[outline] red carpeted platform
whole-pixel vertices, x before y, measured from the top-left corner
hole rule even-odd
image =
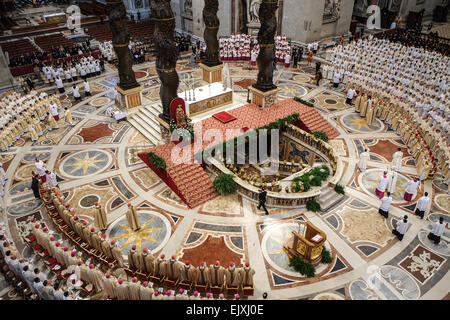
[[[252,103],[229,111],[225,117],[229,119],[236,118],[231,121],[223,122],[213,117],[204,120],[194,125],[195,135],[195,142],[188,157],[191,164],[177,164],[172,161],[172,154],[182,149],[172,142],[168,144],[156,147],[146,152],[140,153],[139,157],[185,202],[191,209],[217,196],[210,178],[199,164],[193,162],[194,154],[230,139],[240,136],[246,131],[258,128],[295,113],[299,114],[299,121],[294,124],[309,132],[324,131],[331,140],[340,134],[314,109],[291,99],[288,99],[277,103],[268,108],[262,109]],[[158,170],[147,160],[147,152],[153,152],[164,160],[166,164],[166,171]],[[215,129],[222,132],[223,141],[204,141],[200,139],[208,129]],[[231,135],[225,132],[230,129],[236,129]]]

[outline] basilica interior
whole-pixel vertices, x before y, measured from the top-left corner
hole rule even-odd
[[[22,0],[0,2],[0,300],[449,300],[450,266],[450,109],[448,104],[450,76],[450,25],[447,21],[449,1],[433,0],[203,0],[72,1]]]

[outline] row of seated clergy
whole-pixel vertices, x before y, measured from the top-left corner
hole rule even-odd
[[[375,92],[365,84],[353,79],[349,85],[357,90],[367,92],[372,91],[373,94],[380,97],[380,111],[377,112],[376,116],[379,116],[381,120],[388,122],[393,121],[395,126],[397,119],[401,113],[404,119],[406,116],[410,121],[410,123],[415,122],[419,122],[423,134],[431,134],[436,142],[442,140],[444,145],[447,145],[447,153],[446,151],[447,160],[450,159],[450,152],[448,149],[448,145],[450,142],[446,141],[444,132],[439,133],[433,128],[436,123],[434,120],[425,113],[421,113],[422,110],[418,110],[415,105],[408,101],[408,97],[403,95],[396,94],[396,92],[382,91]],[[444,166],[440,165],[442,169]]]
[[[433,178],[438,169],[436,159],[438,160],[444,174],[444,176],[448,175],[447,179],[450,179],[450,158],[448,149],[438,133],[431,129],[429,123],[431,120],[426,121],[418,115],[414,109],[408,103],[407,99],[403,97],[399,98],[393,96],[381,98],[376,114],[380,119],[390,123],[391,128],[399,132],[403,140],[408,147],[418,167],[417,169],[421,180]],[[354,107],[358,109],[356,102]]]
[[[49,196],[64,222],[86,243],[96,251],[91,253],[96,253],[110,261],[117,261],[121,267],[123,264],[123,259],[121,250],[117,246],[113,239],[110,243],[106,238],[106,234],[100,232],[99,230],[97,233],[94,227],[89,228],[87,221],[80,220],[75,214],[74,209],[69,210],[70,204],[66,203],[64,197],[60,196],[60,191],[56,188],[51,188],[47,194],[44,194],[44,198]]]
[[[62,242],[57,241],[53,236],[50,236],[46,227],[42,227],[38,223],[34,225],[33,233],[36,237],[36,240],[44,249],[48,251],[49,255],[56,259],[56,260],[61,266],[65,266],[67,270],[71,271],[77,275],[77,278],[82,280],[87,283],[91,283],[93,285],[97,292],[102,290],[103,286],[101,279],[103,274],[99,269],[95,268],[93,264],[90,264],[89,267],[84,263],[82,261],[75,250],[69,250],[68,246],[63,246]],[[34,224],[34,218],[30,221]]]
[[[169,280],[200,285],[222,286],[226,284],[229,286],[253,286],[254,269],[250,268],[248,261],[244,268],[236,268],[233,262],[230,262],[230,266],[226,269],[220,265],[218,260],[214,265],[207,267],[204,261],[198,268],[191,265],[189,261],[183,263],[179,261],[173,256],[168,260],[165,259],[165,254],[161,255],[158,259],[154,259],[151,253],[146,252],[145,256],[135,251],[130,251],[128,258],[131,268],[143,271],[148,274],[161,278],[165,278]]]

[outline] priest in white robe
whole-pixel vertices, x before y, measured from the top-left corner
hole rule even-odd
[[[428,191],[423,194],[425,195],[420,198],[419,199],[417,203],[415,213],[423,219],[424,216],[428,208],[430,203],[430,199],[428,195]]]
[[[361,172],[365,172],[367,168],[367,163],[370,158],[370,155],[366,148],[360,155],[360,159],[358,163],[358,166],[361,171]]]
[[[401,148],[398,148],[398,151],[393,154],[393,159],[391,165],[392,170],[396,171],[397,172],[401,170],[402,164],[403,153],[401,150]]]
[[[404,200],[408,201],[409,203],[412,199],[413,195],[417,193],[417,190],[420,184],[420,181],[416,178],[415,178],[411,181],[409,181],[406,187],[404,195]]]
[[[443,233],[446,228],[447,223],[444,223],[444,219],[441,215],[438,222],[434,223],[432,227],[432,231],[428,234],[428,239],[429,239],[435,242],[433,243],[437,245],[440,243],[440,239]]]
[[[37,157],[36,156],[35,167],[37,172],[42,181],[42,183],[45,183],[46,181],[46,171],[44,162]]]
[[[390,192],[387,192],[387,196],[386,194],[381,200],[381,205],[379,209],[379,213],[386,218],[388,218],[389,210],[392,201],[392,197],[390,196]]]
[[[130,204],[132,203],[128,203],[128,209],[126,215],[126,219],[127,217],[128,224],[133,231],[135,231],[139,230],[141,226],[138,217],[137,210]]]
[[[389,182],[389,179],[385,170],[383,174],[378,180],[378,181],[375,192],[381,200],[384,196],[384,194]]]

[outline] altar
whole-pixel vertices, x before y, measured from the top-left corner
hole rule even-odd
[[[185,100],[186,106],[186,114],[191,117],[223,106],[229,104],[233,103],[233,93],[232,89],[228,88],[224,91],[222,83],[217,82],[211,84],[196,88],[194,92],[191,90],[179,93],[177,96]]]

